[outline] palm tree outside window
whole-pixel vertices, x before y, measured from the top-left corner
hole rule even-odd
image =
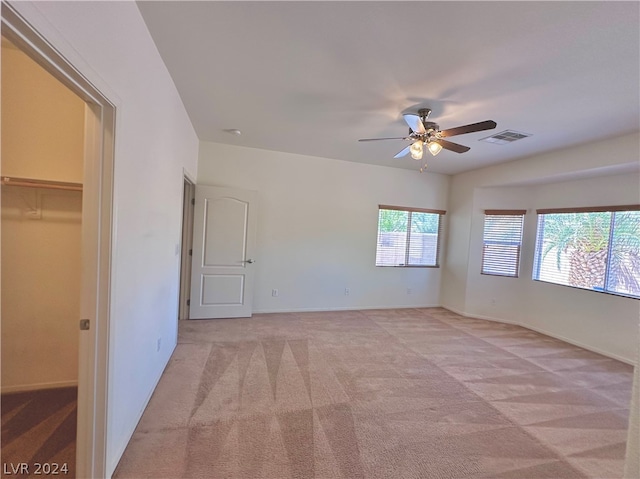
[[[589,208],[580,208],[561,210],[538,210],[538,228],[533,279],[557,284],[633,297],[640,298],[640,206],[629,206]]]

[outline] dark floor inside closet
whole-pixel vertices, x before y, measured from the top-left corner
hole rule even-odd
[[[75,478],[75,463],[77,408],[77,387],[72,387],[5,394],[1,395],[1,445],[2,477],[18,476],[23,477],[32,477],[56,475],[68,478]]]

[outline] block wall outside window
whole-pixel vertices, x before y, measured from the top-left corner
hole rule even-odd
[[[376,257],[376,266],[405,267],[439,267],[439,253],[443,211],[414,208],[379,205]]]

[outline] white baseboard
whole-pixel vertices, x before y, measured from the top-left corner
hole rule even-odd
[[[72,381],[63,381],[53,382],[39,383],[25,384],[9,386],[2,386],[1,393],[4,394],[33,391],[38,390],[51,389],[71,387],[78,387],[78,380],[74,380]]]
[[[469,318],[485,320],[515,325],[525,328],[568,343],[601,355],[623,362],[632,366],[636,366],[636,360],[620,356],[616,354],[588,345],[582,343],[573,339],[556,334],[543,329],[528,325],[521,322],[508,320],[482,315],[469,314],[447,306],[442,306],[442,307],[462,316]]]

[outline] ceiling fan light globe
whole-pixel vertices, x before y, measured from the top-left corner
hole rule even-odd
[[[436,142],[432,142],[428,144],[428,149],[430,153],[434,156],[435,156],[442,150],[442,146],[438,143]]]
[[[422,159],[423,153],[423,141],[419,140],[417,140],[411,145],[410,149],[411,157],[416,160],[418,160]]]

